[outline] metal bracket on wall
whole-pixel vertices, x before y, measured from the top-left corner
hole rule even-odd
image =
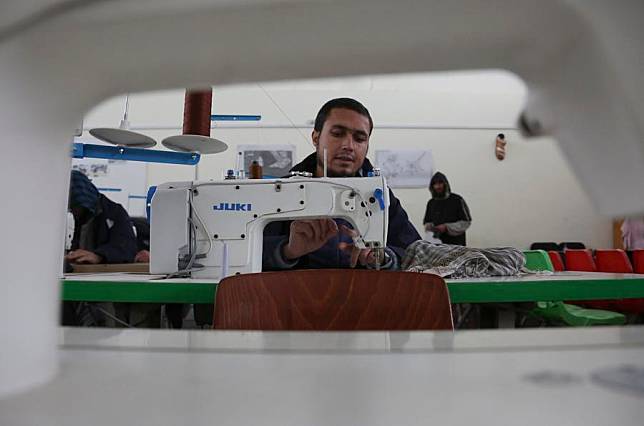
[[[211,122],[218,121],[261,121],[261,115],[232,115],[220,114],[218,115],[210,115]]]
[[[111,146],[77,143],[73,143],[72,158],[96,158],[112,160],[122,160],[146,162],[187,165],[195,165],[199,163],[200,159],[200,153],[192,152],[185,153],[181,152],[165,151],[117,146]]]

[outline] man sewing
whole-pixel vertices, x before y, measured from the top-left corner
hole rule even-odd
[[[71,173],[69,199],[69,207],[74,217],[75,228],[70,252],[65,255],[65,261],[70,264],[79,263],[89,264],[112,263],[128,263],[133,261],[137,250],[137,242],[133,232],[131,219],[123,207],[102,195],[88,177],[74,169]],[[112,303],[90,303],[64,302],[62,309],[62,325],[98,325],[115,326],[113,319],[120,316]]]
[[[69,203],[69,207],[74,217],[76,225],[72,245],[72,250],[65,256],[66,260],[72,263],[87,263],[91,264],[108,263],[127,263],[132,262],[137,251],[137,243],[133,231],[130,217],[122,206],[110,200],[99,192],[92,182],[81,172],[73,169],[71,176]]]
[[[263,270],[298,268],[298,269],[360,267],[388,269],[397,269],[408,245],[420,238],[399,201],[390,190],[388,237],[384,256],[378,256],[370,249],[360,249],[353,244],[353,237],[358,235],[345,220],[331,218],[270,223],[264,231]],[[324,150],[326,149],[327,177],[366,177],[373,167],[366,157],[373,125],[372,119],[367,109],[358,101],[348,98],[339,98],[328,101],[317,114],[312,135],[312,141],[316,151],[294,166],[290,171],[309,172],[316,177],[324,177]]]

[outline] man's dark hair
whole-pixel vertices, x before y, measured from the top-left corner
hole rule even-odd
[[[333,109],[348,109],[353,111],[368,118],[370,126],[369,133],[370,135],[373,128],[373,122],[369,112],[361,103],[354,99],[350,98],[337,98],[329,101],[324,104],[319,111],[315,119],[314,130],[319,132],[321,131],[328,116]]]

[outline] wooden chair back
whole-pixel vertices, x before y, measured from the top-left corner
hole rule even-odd
[[[216,295],[213,328],[222,329],[257,330],[453,330],[452,314],[447,285],[441,277],[422,273],[349,269],[323,269],[319,270],[299,270],[245,274],[228,277],[220,282]]]

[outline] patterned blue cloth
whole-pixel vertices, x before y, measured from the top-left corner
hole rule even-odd
[[[77,170],[72,170],[71,174],[70,191],[70,207],[83,207],[88,210],[93,214],[96,210],[96,207],[99,195],[99,191],[89,179],[86,175]]]

